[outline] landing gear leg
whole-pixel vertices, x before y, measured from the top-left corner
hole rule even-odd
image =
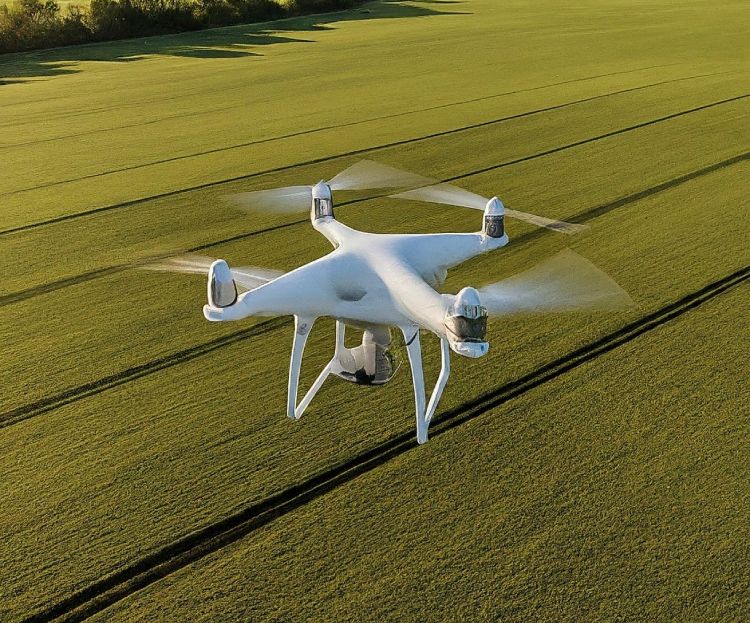
[[[415,327],[402,327],[407,349],[413,382],[416,412],[416,418],[417,440],[419,444],[427,443],[429,424],[434,414],[450,374],[450,349],[447,340],[441,340],[441,370],[436,385],[431,394],[429,405],[425,407],[426,400],[420,339],[419,338],[419,329]]]
[[[441,338],[441,368],[436,385],[432,392],[427,409],[426,421],[427,419],[428,426],[434,414],[448,380],[450,373],[450,347],[447,340]]]
[[[327,378],[330,374],[339,353],[344,344],[345,325],[341,322],[336,321],[336,344],[334,356],[323,369],[302,400],[299,405],[295,406],[298,391],[299,377],[304,346],[315,319],[303,319],[295,316],[295,334],[290,367],[287,412],[288,417],[295,420],[300,419],[306,409]]]
[[[419,339],[419,329],[415,327],[400,327],[406,341],[406,350],[409,355],[409,365],[411,369],[411,376],[414,387],[414,403],[416,408],[417,422],[417,443],[423,444],[427,442],[427,430],[434,415],[446,384],[450,375],[450,347],[447,340],[440,340],[440,353],[441,363],[440,374],[430,397],[430,402],[425,409],[424,373],[422,367],[422,349]]]
[[[304,318],[299,316],[295,316],[295,330],[289,372],[287,404],[287,416],[291,419],[296,419],[296,403],[303,352],[311,329],[315,321],[315,318]]]
[[[428,423],[426,418],[425,405],[425,392],[420,340],[419,335],[419,329],[416,327],[404,327],[402,330],[406,343],[413,384],[416,410],[416,418],[417,440],[419,444],[427,443],[428,438]]]

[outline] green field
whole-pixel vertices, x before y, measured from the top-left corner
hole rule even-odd
[[[742,621],[750,609],[749,383],[750,135],[750,16],[745,2],[463,2],[376,1],[348,13],[0,57],[0,261],[0,375],[0,621],[45,620],[77,613],[98,621],[453,621]],[[292,343],[289,321],[209,325],[201,316],[206,284],[200,278],[132,270],[134,261],[188,250],[247,264],[289,269],[326,253],[331,245],[311,228],[305,215],[241,214],[225,200],[226,194],[328,178],[362,157],[444,179],[485,195],[498,194],[511,208],[589,224],[589,231],[572,239],[511,221],[509,247],[452,271],[446,291],[499,279],[569,246],[611,274],[637,301],[633,310],[613,314],[516,317],[490,323],[491,353],[477,362],[456,358],[431,442],[415,447],[409,372],[377,390],[330,382],[299,423],[284,417],[287,359],[274,354]],[[349,193],[337,215],[350,226],[385,232],[477,230],[478,212]],[[305,376],[308,383],[331,354],[334,323],[320,321],[306,351]],[[429,379],[438,371],[436,340],[425,337]]]

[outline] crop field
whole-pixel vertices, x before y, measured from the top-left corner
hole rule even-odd
[[[584,0],[574,3],[480,0],[380,1],[346,12],[245,26],[0,57],[0,494],[0,621],[744,621],[750,608],[750,384],[750,13],[745,2]],[[569,247],[609,273],[636,301],[631,309],[617,313],[517,316],[489,322],[490,352],[483,360],[452,359],[452,374],[426,446],[416,446],[409,366],[380,389],[329,381],[299,423],[285,418],[286,378],[293,325],[288,317],[213,324],[203,321],[204,278],[137,270],[148,259],[189,252],[285,271],[327,253],[331,246],[301,214],[242,213],[225,200],[228,194],[327,179],[363,157],[440,179],[488,196],[496,194],[511,208],[589,225],[574,238],[510,221],[508,247],[452,270],[445,291],[496,281]],[[380,232],[476,231],[482,225],[479,211],[390,199],[382,191],[337,194],[338,217],[350,226]],[[333,321],[319,320],[305,352],[303,387],[313,380],[333,350]],[[440,366],[436,339],[424,334],[428,386]]]

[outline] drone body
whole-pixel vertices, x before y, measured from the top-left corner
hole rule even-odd
[[[334,357],[312,388],[316,391],[330,372],[361,384],[381,384],[392,378],[393,362],[386,354],[390,341],[390,327],[396,327],[404,333],[414,382],[419,443],[427,442],[427,429],[439,398],[437,387],[430,408],[426,410],[419,338],[419,328],[431,331],[455,352],[468,357],[479,357],[487,353],[489,345],[485,340],[486,316],[476,292],[468,289],[457,296],[440,294],[434,288],[443,284],[448,269],[482,253],[503,247],[509,242],[503,227],[503,205],[496,199],[491,200],[486,212],[484,230],[476,233],[432,234],[376,234],[354,230],[334,218],[331,189],[321,182],[313,190],[312,225],[334,245],[332,253],[236,297],[231,295],[234,287],[231,271],[223,260],[214,261],[209,272],[209,304],[204,307],[204,316],[211,321],[236,320],[250,316],[291,315],[295,316],[295,333],[289,379],[288,414],[293,420],[300,417],[315,393],[307,395],[300,405],[295,404],[303,350],[312,325],[318,317],[327,316],[337,319],[337,343]],[[365,329],[365,334],[360,352],[342,347],[345,325]],[[449,372],[446,356],[441,374],[440,393]],[[219,300],[213,294],[228,291],[231,299]]]
[[[461,346],[461,335],[451,334],[443,320],[454,302],[455,296],[440,294],[434,289],[444,282],[447,270],[480,254],[503,247],[509,242],[497,217],[502,218],[502,204],[496,199],[492,199],[492,236],[485,232],[445,234],[379,234],[357,231],[336,220],[332,213],[322,216],[312,215],[312,226],[327,238],[335,248],[330,254],[283,275],[242,295],[230,304],[210,300],[204,309],[206,318],[213,321],[235,320],[250,316],[300,315],[309,317],[330,316],[356,326],[369,325],[400,327],[418,325],[451,342],[456,352],[479,357],[487,352]],[[231,277],[231,271],[220,261],[213,269],[211,281],[221,283]]]
[[[261,269],[232,269],[222,260],[213,261],[208,270],[208,303],[202,310],[209,321],[230,321],[252,316],[293,315],[295,326],[288,385],[287,416],[298,420],[330,374],[358,384],[379,385],[389,382],[396,370],[395,359],[390,350],[392,327],[403,333],[412,375],[416,412],[417,442],[426,443],[430,423],[450,374],[450,352],[475,359],[488,353],[486,334],[488,312],[494,314],[619,306],[630,299],[606,275],[572,252],[525,274],[481,289],[465,288],[455,295],[438,293],[449,269],[478,255],[505,247],[509,242],[504,226],[505,207],[496,197],[488,200],[446,185],[424,185],[430,180],[363,160],[326,184],[245,194],[242,202],[269,204],[304,197],[311,200],[310,216],[313,227],[330,241],[335,250],[325,256],[285,274]],[[419,185],[416,189],[395,196],[477,207],[483,202],[482,229],[475,233],[419,234],[377,234],[355,230],[336,220],[333,208],[332,186],[347,188]],[[336,319],[335,353],[298,405],[297,398],[303,351],[314,321],[322,315]],[[422,366],[420,328],[434,333],[441,342],[441,371],[427,403]],[[579,230],[580,226],[508,210],[508,215],[566,233]],[[344,346],[345,326],[363,330],[362,345],[351,349]],[[190,261],[178,261],[170,269],[201,273],[206,267]],[[366,186],[343,185],[346,175],[364,177]],[[249,290],[238,297],[237,284]],[[455,191],[459,191],[459,201],[454,200]]]

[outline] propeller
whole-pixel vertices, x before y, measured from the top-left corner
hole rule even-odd
[[[479,289],[481,301],[491,315],[507,315],[520,313],[613,310],[623,309],[632,306],[633,302],[629,295],[605,273],[589,261],[569,249],[565,249],[528,270],[506,279]]]
[[[475,209],[484,211],[489,199],[450,184],[442,183],[418,188],[390,196],[396,198],[418,200],[435,203],[439,203]],[[506,208],[504,215],[542,227],[569,234],[573,234],[585,229],[585,225],[575,224],[543,217]]]
[[[187,255],[187,256],[168,258],[139,266],[139,268],[152,271],[197,274],[207,276],[210,266],[214,262],[213,258],[196,255]],[[285,273],[278,270],[249,266],[247,267],[235,267],[230,269],[232,277],[237,285],[247,290],[251,290],[271,281]]]
[[[357,190],[404,187],[432,183],[431,179],[368,160],[361,160],[336,175],[326,182],[332,191],[347,190]],[[287,187],[236,194],[228,197],[231,202],[244,209],[261,210],[280,213],[293,213],[309,209],[312,198],[312,186],[291,186]]]

